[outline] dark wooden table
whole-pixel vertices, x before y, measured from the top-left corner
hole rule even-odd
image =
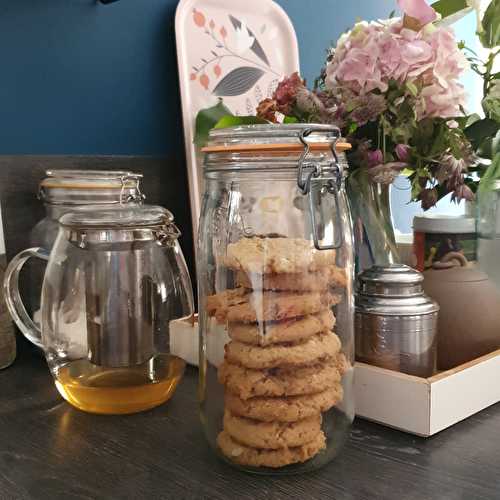
[[[198,419],[196,397],[197,370],[190,368],[172,400],[164,406],[142,414],[120,417],[93,416],[73,409],[58,396],[44,361],[30,350],[24,350],[12,367],[0,372],[0,499],[48,499],[52,500],[93,499],[346,499],[362,500],[500,499],[500,405],[492,407],[430,439],[422,439],[361,420],[356,421],[349,441],[342,455],[330,465],[313,474],[280,478],[263,477],[241,473],[218,461],[205,443]]]

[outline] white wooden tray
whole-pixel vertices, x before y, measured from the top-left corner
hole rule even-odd
[[[193,229],[196,236],[202,190],[202,155],[193,144],[195,119],[199,110],[217,104],[218,98],[223,98],[225,104],[235,115],[254,115],[258,103],[265,98],[271,96],[280,79],[284,76],[299,70],[298,43],[292,23],[281,7],[272,0],[181,0],[177,8],[175,24],[181,98]]]
[[[452,425],[500,401],[500,349],[482,357],[427,379],[412,376],[362,363],[356,363],[355,372],[355,386],[356,414],[361,417],[411,433],[426,437],[431,436]]]

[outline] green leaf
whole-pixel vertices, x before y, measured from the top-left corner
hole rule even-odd
[[[269,123],[268,121],[256,116],[243,116],[225,115],[215,124],[214,128],[218,129],[232,127],[242,125],[265,124]]]
[[[285,116],[284,120],[283,121],[284,124],[289,124],[298,123],[298,121],[297,117],[293,116]]]
[[[485,138],[492,137],[496,135],[500,127],[499,123],[489,118],[484,118],[484,119],[476,121],[465,129],[464,132],[467,138],[468,138],[475,150],[477,150]]]
[[[349,127],[348,131],[348,135],[352,135],[358,128],[358,124],[354,122],[352,122]]]
[[[472,10],[472,8],[468,6],[466,0],[439,0],[431,4],[431,7],[439,14],[440,14],[443,20],[454,22],[462,17]]]
[[[500,99],[497,97],[492,95],[488,95],[482,100],[482,105],[485,112],[488,117],[500,123]]]
[[[483,30],[479,35],[481,42],[485,48],[492,48],[500,45],[500,0],[492,0],[487,9],[482,20]]]
[[[411,82],[407,82],[406,85],[406,87],[411,94],[412,96],[416,97],[418,93],[418,89],[416,85],[415,84]]]
[[[201,148],[208,142],[209,132],[219,121],[223,116],[231,115],[231,111],[226,107],[220,98],[218,104],[212,107],[200,110],[196,116],[195,127],[195,135],[194,142],[196,146]]]

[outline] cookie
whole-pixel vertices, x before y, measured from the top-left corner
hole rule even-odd
[[[328,410],[342,400],[343,394],[342,388],[340,384],[336,384],[324,391],[315,394],[283,397],[279,398],[261,397],[257,397],[245,400],[238,397],[229,392],[225,392],[225,401],[226,409],[230,410],[232,414],[266,422],[278,421],[283,422],[294,422],[317,414]]]
[[[228,334],[233,340],[254,345],[267,345],[277,343],[303,341],[318,333],[332,330],[335,324],[335,317],[330,309],[328,309],[320,313],[313,315],[304,316],[278,322],[267,323],[263,322],[260,327],[254,323],[228,323]]]
[[[224,417],[224,430],[234,439],[238,442],[244,445],[255,448],[276,449],[301,446],[314,440],[321,431],[321,426],[322,418],[320,414],[315,415],[296,422],[262,422],[232,415],[229,411],[226,411]]]
[[[335,250],[317,250],[311,241],[303,239],[285,238],[263,238],[253,237],[251,238],[243,238],[236,242],[228,245],[226,255],[222,262],[231,269],[243,271],[247,273],[268,274],[290,273],[313,272],[335,263]]]
[[[224,455],[237,464],[255,467],[264,467],[277,468],[296,463],[304,462],[310,459],[319,453],[326,445],[326,440],[322,431],[310,443],[297,447],[274,450],[254,448],[242,445],[233,439],[226,431],[222,431],[217,438],[217,444]]]
[[[346,275],[344,270],[335,266],[329,266],[320,272],[276,274],[264,274],[246,273],[240,270],[236,275],[236,281],[237,285],[248,289],[259,290],[290,291],[326,291],[329,287],[338,288],[344,288],[347,282]]]
[[[214,295],[207,296],[206,307],[209,316],[213,316],[226,317],[228,307],[248,301],[248,291],[241,287],[233,289],[229,289]]]
[[[249,323],[267,321],[278,321],[317,313],[329,308],[333,304],[338,303],[336,296],[328,293],[305,293],[301,294],[285,292],[282,293],[269,291],[255,292],[246,296],[246,301],[233,305],[229,305],[225,319],[230,322],[238,322]],[[221,319],[225,316],[218,313],[217,317]]]
[[[218,372],[219,382],[225,386],[227,390],[244,400],[254,397],[273,397],[292,396],[317,393],[325,390],[340,382],[343,368],[342,360],[338,358],[344,355],[340,354],[333,360],[304,367],[295,367],[275,368],[267,370],[253,370],[224,361],[219,367]]]
[[[225,359],[231,363],[254,369],[265,369],[293,365],[306,365],[329,359],[335,357],[341,348],[341,343],[339,337],[332,332],[329,332],[316,335],[301,343],[291,344],[274,344],[267,346],[258,346],[232,341],[225,345]]]
[[[353,368],[351,364],[344,353],[339,353],[336,359],[337,366],[342,377],[347,371],[348,371]]]

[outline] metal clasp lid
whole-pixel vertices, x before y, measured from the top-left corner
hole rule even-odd
[[[343,245],[343,233],[342,222],[338,200],[338,193],[342,185],[343,175],[343,168],[339,162],[336,150],[337,143],[340,138],[340,131],[338,127],[332,126],[328,128],[310,126],[299,133],[299,140],[305,148],[298,161],[297,185],[301,193],[308,196],[308,203],[314,244],[316,249],[321,250],[337,249]],[[326,170],[334,171],[335,179],[326,179],[322,177],[324,168],[317,162],[306,162],[311,150],[310,144],[307,139],[313,132],[332,133],[333,137],[330,143],[330,151],[334,160]],[[326,232],[327,225],[323,217],[319,218],[315,215],[318,207],[322,213],[323,198],[328,195],[333,196],[334,225],[331,229],[333,240],[331,244],[321,244],[319,235]]]
[[[173,222],[173,218],[170,214],[165,216],[164,220],[164,224],[162,228],[156,232],[156,236],[160,244],[167,246],[172,244],[174,242],[181,236],[181,232],[178,228]]]
[[[146,197],[142,192],[140,188],[140,182],[142,178],[142,174],[127,174],[120,177],[121,184],[120,201],[120,205],[132,202],[142,204]],[[125,192],[127,188],[127,181],[131,181],[135,182],[134,193],[129,195],[125,196]]]

